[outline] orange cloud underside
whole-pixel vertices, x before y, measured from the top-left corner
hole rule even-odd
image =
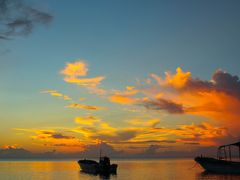
[[[135,100],[127,96],[123,95],[114,95],[110,97],[110,100],[113,102],[121,104],[132,104],[136,101]]]
[[[78,116],[73,119],[73,125],[69,127],[65,127],[61,129],[53,129],[47,130],[15,129],[29,134],[34,143],[63,152],[75,152],[84,150],[85,146],[90,143],[95,143],[98,141],[103,141],[118,147],[128,147],[131,143],[141,147],[145,147],[152,144],[167,143],[170,147],[186,144],[198,144],[206,146],[215,145],[219,145],[220,139],[230,138],[228,129],[235,133],[239,131],[240,124],[238,118],[240,114],[238,107],[240,107],[240,100],[226,91],[217,89],[216,81],[203,81],[193,78],[190,72],[184,72],[181,68],[177,68],[175,74],[168,72],[165,73],[165,78],[161,78],[155,74],[151,74],[151,78],[148,79],[144,85],[128,86],[122,91],[115,90],[109,91],[98,88],[105,76],[99,76],[91,78],[87,78],[88,70],[87,64],[83,61],[77,61],[72,63],[67,63],[65,67],[61,72],[64,76],[64,80],[69,83],[73,83],[88,89],[89,93],[93,93],[101,95],[106,95],[105,100],[125,106],[133,105],[137,108],[141,105],[145,107],[149,110],[160,111],[165,110],[166,113],[182,115],[187,114],[206,117],[205,122],[195,123],[190,122],[187,124],[178,125],[167,127],[162,127],[160,119],[156,118],[142,119],[134,118],[122,121],[120,127],[116,121],[112,124],[102,119],[90,114],[83,116]],[[86,110],[91,110],[95,113],[96,110],[109,110],[104,107],[74,103],[71,101],[67,108]],[[67,100],[71,100],[71,97],[54,90],[48,90],[43,92]],[[218,71],[222,73],[224,76],[224,72]],[[12,148],[7,146],[4,148]],[[149,115],[152,112],[148,111]]]

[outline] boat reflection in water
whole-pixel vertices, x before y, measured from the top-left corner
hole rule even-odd
[[[215,179],[222,180],[239,180],[240,178],[240,174],[232,174],[216,173],[207,171],[203,171],[205,172],[199,173],[196,177],[196,179],[201,180],[217,180]]]
[[[220,146],[218,149],[218,153],[217,158],[205,157],[200,156],[195,158],[195,161],[201,165],[206,171],[210,172],[226,174],[240,174],[240,162],[238,161],[232,161],[232,156],[231,147],[237,147],[239,152],[239,160],[240,158],[240,142],[236,142],[236,143]]]

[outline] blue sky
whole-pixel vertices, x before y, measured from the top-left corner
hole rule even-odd
[[[110,105],[107,101],[100,102],[95,95],[88,94],[83,90],[65,82],[60,74],[66,63],[84,59],[89,65],[88,77],[95,77],[101,75],[107,77],[101,85],[105,89],[118,89],[123,90],[127,86],[136,84],[136,79],[145,79],[152,73],[163,76],[166,69],[174,72],[177,67],[181,67],[185,71],[190,71],[194,77],[209,80],[216,69],[220,68],[234,75],[239,75],[240,57],[239,43],[240,39],[240,2],[219,0],[207,1],[185,1],[133,0],[129,1],[125,0],[117,1],[110,0],[96,1],[84,1],[74,0],[70,1],[46,0],[40,2],[35,0],[28,3],[53,15],[53,21],[46,26],[36,27],[30,35],[17,37],[11,40],[1,40],[0,45],[1,50],[0,61],[1,65],[0,70],[1,89],[0,94],[1,101],[0,106],[2,110],[1,117],[6,123],[6,131],[17,126],[39,126],[43,126],[47,121],[49,125],[65,124],[67,120],[79,114],[65,109],[63,101],[52,99],[40,93],[42,90],[49,89],[59,90],[72,96],[81,97],[87,97],[92,104]],[[105,116],[119,118],[119,114],[125,114],[116,110]],[[55,112],[60,112],[61,116]]]

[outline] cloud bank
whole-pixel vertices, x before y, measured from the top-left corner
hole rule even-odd
[[[119,92],[109,98],[111,101],[119,104],[132,105],[132,104],[144,106],[149,110],[159,111],[160,112],[165,111],[171,114],[188,114],[206,117],[206,118],[229,128],[234,134],[239,135],[240,125],[240,113],[239,109],[240,105],[240,82],[239,77],[226,72],[219,69],[214,72],[210,80],[201,80],[201,79],[192,77],[191,72],[184,72],[181,68],[177,68],[176,73],[166,72],[163,78],[155,74],[151,74],[144,84],[140,84],[136,86],[136,94],[131,94],[124,92],[120,95],[125,98],[119,98]],[[137,96],[143,96],[140,98]]]

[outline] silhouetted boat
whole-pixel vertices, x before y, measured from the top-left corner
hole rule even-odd
[[[116,174],[117,172],[117,164],[110,164],[110,159],[108,157],[104,156],[105,157],[100,157],[99,162],[93,160],[89,160],[83,159],[85,160],[79,160],[78,163],[80,166],[83,172],[94,174]]]
[[[100,143],[100,153],[99,162],[92,160],[82,159],[84,160],[79,160],[78,163],[79,164],[82,171],[86,173],[97,174],[106,175],[115,174],[117,173],[117,169],[118,165],[116,164],[111,164],[110,162],[110,158],[105,156],[102,157],[101,154],[102,154],[101,145],[103,143]]]
[[[232,161],[231,147],[233,146],[238,147],[239,151],[239,160],[240,158],[240,142],[236,142],[236,143],[220,146],[218,149],[217,160],[216,158],[206,157],[201,157],[203,156],[197,157],[196,156],[195,161],[201,165],[206,171],[218,173],[236,174],[240,174],[240,162],[236,161]],[[228,155],[227,156],[227,151],[228,151]],[[226,150],[227,148],[228,150]]]

